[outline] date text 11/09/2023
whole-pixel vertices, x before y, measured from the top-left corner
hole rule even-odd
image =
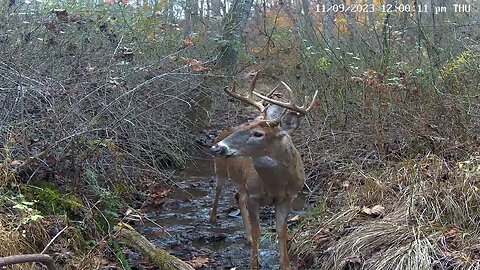
[[[344,4],[334,4],[330,5],[322,4],[316,4],[316,12],[328,13],[329,12],[355,12],[353,13],[376,12],[394,13],[401,12],[416,12],[421,13],[434,12],[435,14],[442,13],[450,12],[467,13],[471,12],[472,8],[471,4],[452,4],[449,6],[433,6],[425,4],[420,5],[400,4],[384,4],[376,6],[372,4],[352,4],[348,5]]]

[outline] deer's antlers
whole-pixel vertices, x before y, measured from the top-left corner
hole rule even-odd
[[[233,97],[253,106],[257,108],[260,112],[264,112],[265,108],[265,106],[261,103],[263,102],[258,102],[253,99],[254,88],[257,80],[259,71],[258,71],[254,73],[254,77],[251,84],[249,88],[246,96],[243,96],[237,93],[236,92],[236,85],[234,81],[234,83],[231,91],[228,90],[228,87],[225,87],[224,90],[227,94]]]
[[[304,116],[313,108],[316,98],[318,94],[318,89],[315,93],[308,107],[306,106],[307,102],[307,98],[305,95],[304,102],[303,106],[298,106],[294,103],[295,99],[295,95],[292,90],[285,82],[281,81],[281,82],[285,87],[287,89],[289,98],[289,102],[283,102],[273,99],[272,97],[277,89],[278,89],[279,85],[272,89],[267,95],[263,95],[258,93],[254,91],[255,85],[258,78],[259,71],[252,74],[254,77],[248,90],[247,94],[244,96],[236,93],[236,86],[235,81],[232,87],[232,90],[228,90],[228,86],[224,88],[224,91],[230,96],[240,100],[255,107],[262,113],[264,112],[266,108],[268,103],[277,105],[281,107],[285,108],[298,113],[299,117]],[[255,101],[253,97],[254,95],[262,99],[264,102]]]
[[[298,106],[294,103],[295,97],[295,96],[292,90],[285,82],[282,81],[280,82],[284,85],[288,92],[289,98],[289,102],[282,102],[274,99],[269,96],[265,96],[256,92],[253,92],[253,94],[262,99],[268,102],[290,110],[298,113],[300,117],[301,116],[304,116],[313,108],[316,98],[318,94],[318,89],[315,93],[308,107],[306,106],[307,102],[307,98],[305,95],[304,99],[304,103],[302,106]]]

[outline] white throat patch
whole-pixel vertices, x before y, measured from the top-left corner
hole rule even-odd
[[[268,156],[263,156],[261,157],[253,158],[252,161],[255,166],[264,168],[275,167],[278,165],[278,162],[274,159]]]

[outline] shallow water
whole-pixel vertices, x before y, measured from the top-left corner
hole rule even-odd
[[[157,209],[150,209],[147,215],[161,227],[149,222],[139,228],[140,232],[156,245],[166,250],[171,254],[185,260],[190,260],[196,257],[208,257],[208,261],[202,269],[247,269],[249,264],[251,250],[244,238],[243,224],[240,214],[236,215],[239,211],[231,210],[236,208],[236,203],[234,199],[236,188],[232,182],[227,183],[220,199],[217,224],[209,224],[210,205],[214,197],[215,189],[213,161],[207,157],[196,160],[197,161],[175,176],[177,186],[167,197],[163,206]],[[275,241],[274,218],[273,207],[263,207],[261,212],[262,226],[262,236],[260,246],[260,262],[263,269],[278,269],[278,253]],[[294,206],[296,213],[303,208],[303,203],[300,199]]]

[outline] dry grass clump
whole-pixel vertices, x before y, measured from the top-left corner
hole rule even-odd
[[[331,190],[342,189],[333,203],[324,198],[324,203],[316,208],[317,213],[305,218],[294,238],[293,251],[299,254],[306,267],[326,269],[480,269],[480,156],[476,154],[463,161],[452,163],[434,155],[428,155],[421,159],[406,161],[384,168],[381,172],[373,170],[367,171],[356,168],[351,171],[347,180],[350,184],[340,183],[338,188],[332,186]],[[382,205],[375,214],[365,210],[374,205]],[[327,207],[330,203],[339,205],[341,209],[332,211]]]
[[[17,229],[11,227],[11,222],[8,221],[5,215],[0,215],[0,232],[2,243],[0,246],[0,257],[4,257],[13,255],[24,254],[32,253],[32,248],[23,234],[23,230],[19,228]],[[30,264],[22,264],[20,265],[16,265],[9,269],[23,270],[32,269]]]
[[[0,235],[2,235],[2,245],[0,245],[0,257],[25,254],[34,254],[39,253],[48,254],[53,257],[57,267],[67,270],[71,269],[79,270],[98,269],[102,263],[108,263],[105,259],[105,243],[99,244],[92,247],[84,237],[84,233],[70,223],[65,217],[57,216],[51,216],[45,217],[38,221],[25,223],[19,215],[0,213]],[[33,264],[23,263],[24,264],[11,265],[8,269],[28,270],[35,269]]]

